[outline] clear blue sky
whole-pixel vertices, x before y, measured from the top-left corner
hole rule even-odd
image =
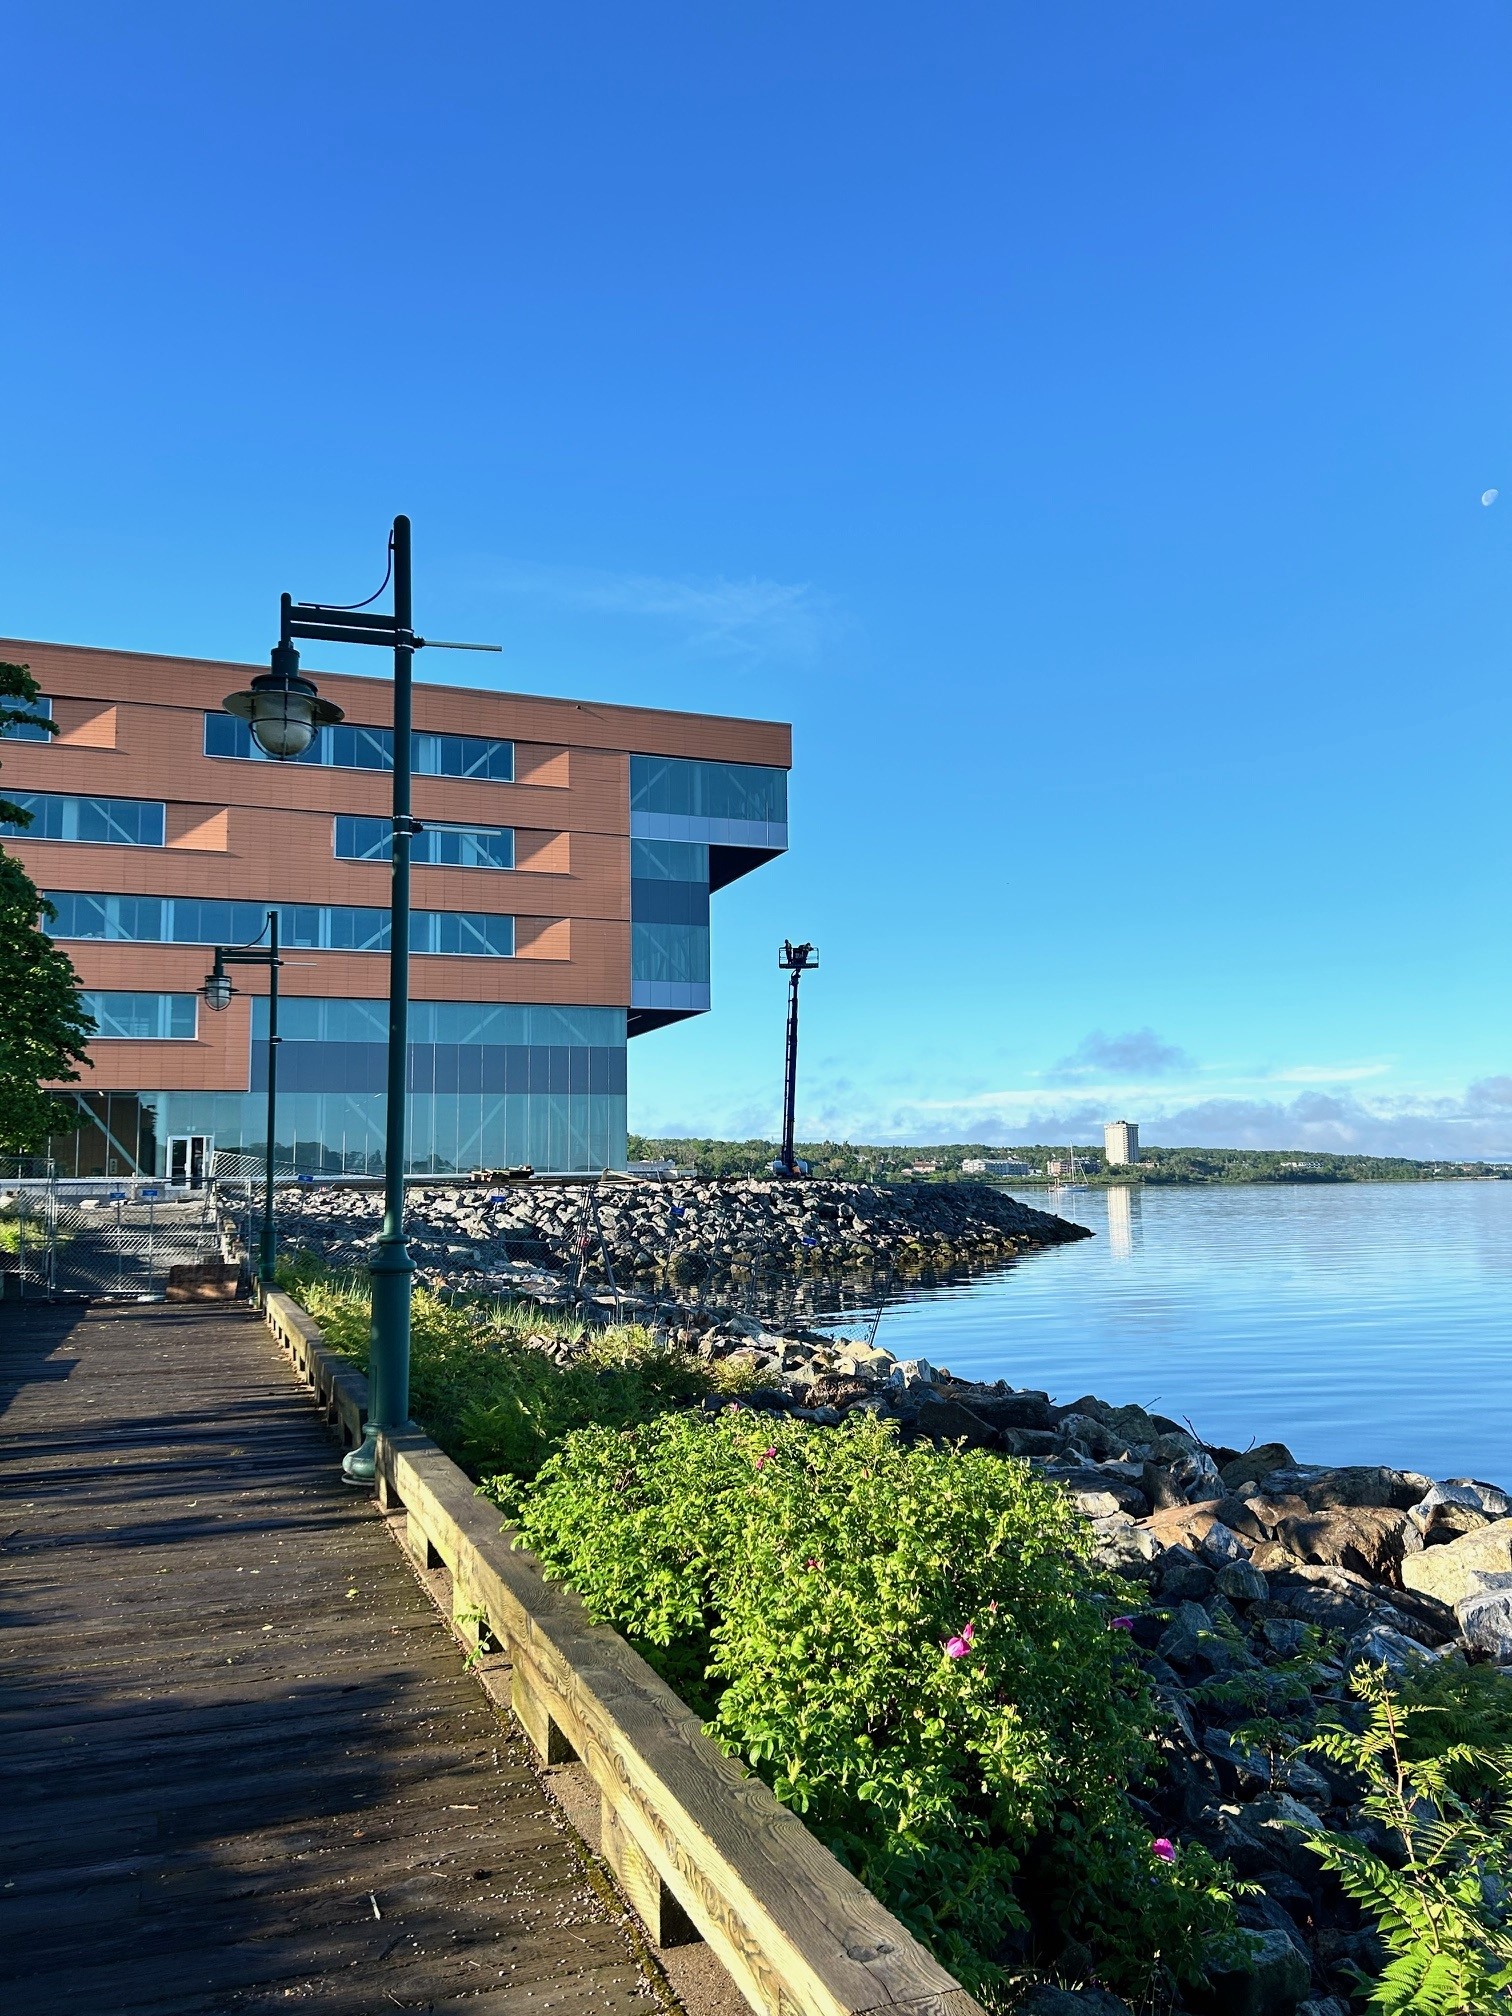
[[[786,933],[816,940],[799,1126],[864,1139],[1049,1139],[1127,1111],[1157,1140],[1512,1151],[1508,771],[1512,755],[1512,453],[1508,397],[1511,23],[1501,0],[913,5],[287,5],[22,5],[7,25],[0,628],[44,638],[251,659],[266,653],[279,590],[343,600],[373,586],[391,513],[414,517],[422,628],[503,641],[504,660],[435,660],[431,674],[618,701],[776,715],[795,722],[792,854],[716,898],[714,1014],[633,1046],[631,1124],[647,1131],[769,1131],[777,1122],[782,1000],[773,948]]]

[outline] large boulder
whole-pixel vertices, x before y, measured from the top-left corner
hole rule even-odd
[[[1456,1538],[1512,1514],[1512,1497],[1498,1487],[1471,1479],[1457,1478],[1439,1481],[1411,1511],[1411,1516],[1422,1534],[1426,1545],[1446,1544]]]
[[[1041,1391],[1028,1390],[1004,1395],[991,1394],[973,1397],[972,1409],[993,1428],[1044,1431],[1052,1427],[1052,1412],[1048,1395]]]
[[[1466,1640],[1473,1647],[1501,1663],[1512,1663],[1512,1573],[1479,1573],[1475,1579],[1478,1586],[1456,1604],[1456,1614]]]
[[[1213,1504],[1175,1506],[1155,1513],[1143,1523],[1161,1550],[1177,1547],[1185,1548],[1215,1567],[1247,1555],[1250,1545],[1218,1518]]]
[[[1512,1573],[1512,1516],[1495,1521],[1444,1545],[1428,1548],[1403,1560],[1400,1574],[1405,1587],[1422,1592],[1453,1608],[1477,1589],[1476,1576]]]
[[[1245,1934],[1249,1949],[1244,1956],[1209,1965],[1202,1988],[1189,1996],[1195,2007],[1214,2016],[1292,2016],[1311,1987],[1311,1969],[1293,1939],[1278,1929]]]
[[[1398,1582],[1405,1557],[1423,1550],[1422,1536],[1407,1512],[1374,1507],[1323,1510],[1281,1520],[1274,1536],[1303,1562],[1343,1568],[1377,1582]]]
[[[1236,1490],[1243,1483],[1261,1484],[1274,1470],[1295,1468],[1295,1459],[1290,1450],[1283,1444],[1273,1442],[1263,1444],[1244,1452],[1220,1466],[1220,1476],[1229,1490]]]
[[[1405,1512],[1419,1502],[1431,1487],[1432,1480],[1415,1473],[1406,1473],[1384,1466],[1369,1465],[1323,1469],[1298,1467],[1274,1471],[1264,1481],[1264,1495],[1272,1498],[1287,1494],[1300,1496],[1311,1511],[1352,1508],[1387,1508]]]
[[[926,1399],[919,1408],[916,1424],[919,1435],[937,1442],[960,1442],[971,1448],[1000,1446],[1000,1439],[995,1429],[975,1412],[951,1400]]]

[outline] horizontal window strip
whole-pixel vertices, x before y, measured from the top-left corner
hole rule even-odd
[[[83,992],[80,997],[85,1010],[97,1023],[94,1040],[194,1040],[196,1033],[197,999],[196,995],[99,990]]]
[[[437,823],[424,825],[412,838],[411,859],[417,865],[453,866],[473,868],[513,869],[515,857],[513,829]],[[388,862],[392,856],[392,822],[383,817],[337,814],[334,824],[334,857],[359,861]]]
[[[424,1094],[624,1093],[626,1089],[626,1052],[622,1042],[614,1046],[519,1045],[411,1043],[407,1053],[407,1091]],[[281,1093],[341,1092],[351,1094],[380,1094],[386,1089],[387,1045],[382,1041],[312,1042],[285,1037],[280,1030],[279,1083]],[[253,1040],[250,1090],[266,1090],[268,1045],[265,1037]]]
[[[514,781],[515,767],[513,741],[416,730],[412,738],[412,768],[415,774],[506,782]],[[393,730],[343,722],[320,729],[309,748],[293,761],[323,767],[390,772],[393,766]],[[204,751],[207,756],[240,760],[271,761],[257,744],[247,722],[225,713],[206,713],[204,720]]]
[[[77,796],[35,792],[6,793],[16,807],[31,815],[30,824],[0,823],[0,832],[13,833],[30,840],[62,840],[98,844],[163,847],[165,840],[166,808],[164,802]]]
[[[47,743],[53,739],[52,731],[45,723],[52,721],[52,700],[45,697],[40,697],[34,701],[12,700],[8,699],[0,703],[0,709],[12,709],[18,713],[23,712],[35,718],[0,720],[0,738],[17,741]]]
[[[787,819],[787,771],[765,766],[631,754],[630,761],[630,800],[632,810],[713,820],[785,824]],[[662,836],[692,840],[699,836]]]
[[[242,901],[51,891],[45,896],[57,915],[45,925],[53,938],[132,943],[172,943],[228,946],[253,942],[264,928],[269,907],[277,908],[282,948],[386,953],[390,945],[390,915],[387,908],[282,904],[275,906]],[[420,910],[412,915],[412,948],[416,953],[461,956],[513,957],[515,946],[515,919],[510,915]]]

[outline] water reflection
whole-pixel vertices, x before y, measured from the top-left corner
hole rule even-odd
[[[1094,1230],[1095,1238],[1033,1254],[981,1279],[902,1289],[882,1319],[878,1340],[901,1356],[924,1356],[966,1375],[1044,1387],[1064,1399],[1088,1391],[1191,1418],[1205,1436],[1235,1445],[1276,1437],[1313,1460],[1390,1462],[1442,1476],[1474,1474],[1512,1485],[1512,1304],[1505,1291],[1512,1264],[1512,1182],[1188,1189],[1148,1187],[1063,1193],[1057,1208]],[[1041,1190],[1016,1193],[1041,1209],[1048,1200]]]

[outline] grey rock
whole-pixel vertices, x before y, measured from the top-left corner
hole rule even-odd
[[[1191,1996],[1195,2008],[1214,2016],[1292,2016],[1311,1986],[1311,1969],[1292,1938],[1278,1928],[1246,1934],[1249,1951],[1243,1959],[1211,1965],[1201,1989]]]
[[[1246,1559],[1228,1561],[1217,1573],[1217,1590],[1234,1601],[1250,1602],[1263,1601],[1269,1592],[1266,1576]]]
[[[1451,1540],[1491,1522],[1512,1515],[1512,1497],[1497,1486],[1466,1478],[1443,1480],[1435,1484],[1419,1503],[1410,1509],[1410,1515],[1429,1545]]]
[[[972,1410],[953,1401],[929,1398],[918,1409],[916,1424],[919,1434],[937,1442],[964,1442],[969,1448],[996,1447],[999,1439],[996,1431]]]
[[[1431,1655],[1413,1639],[1388,1624],[1376,1622],[1349,1641],[1344,1657],[1346,1671],[1362,1662],[1385,1667],[1396,1676],[1402,1676],[1425,1662]]]
[[[1220,1466],[1220,1475],[1226,1487],[1233,1490],[1246,1481],[1262,1482],[1273,1470],[1294,1468],[1295,1459],[1285,1445],[1273,1442],[1259,1445]]]
[[[1467,1643],[1500,1663],[1512,1662],[1512,1572],[1480,1573],[1476,1578],[1477,1586],[1456,1605],[1456,1614]]]

